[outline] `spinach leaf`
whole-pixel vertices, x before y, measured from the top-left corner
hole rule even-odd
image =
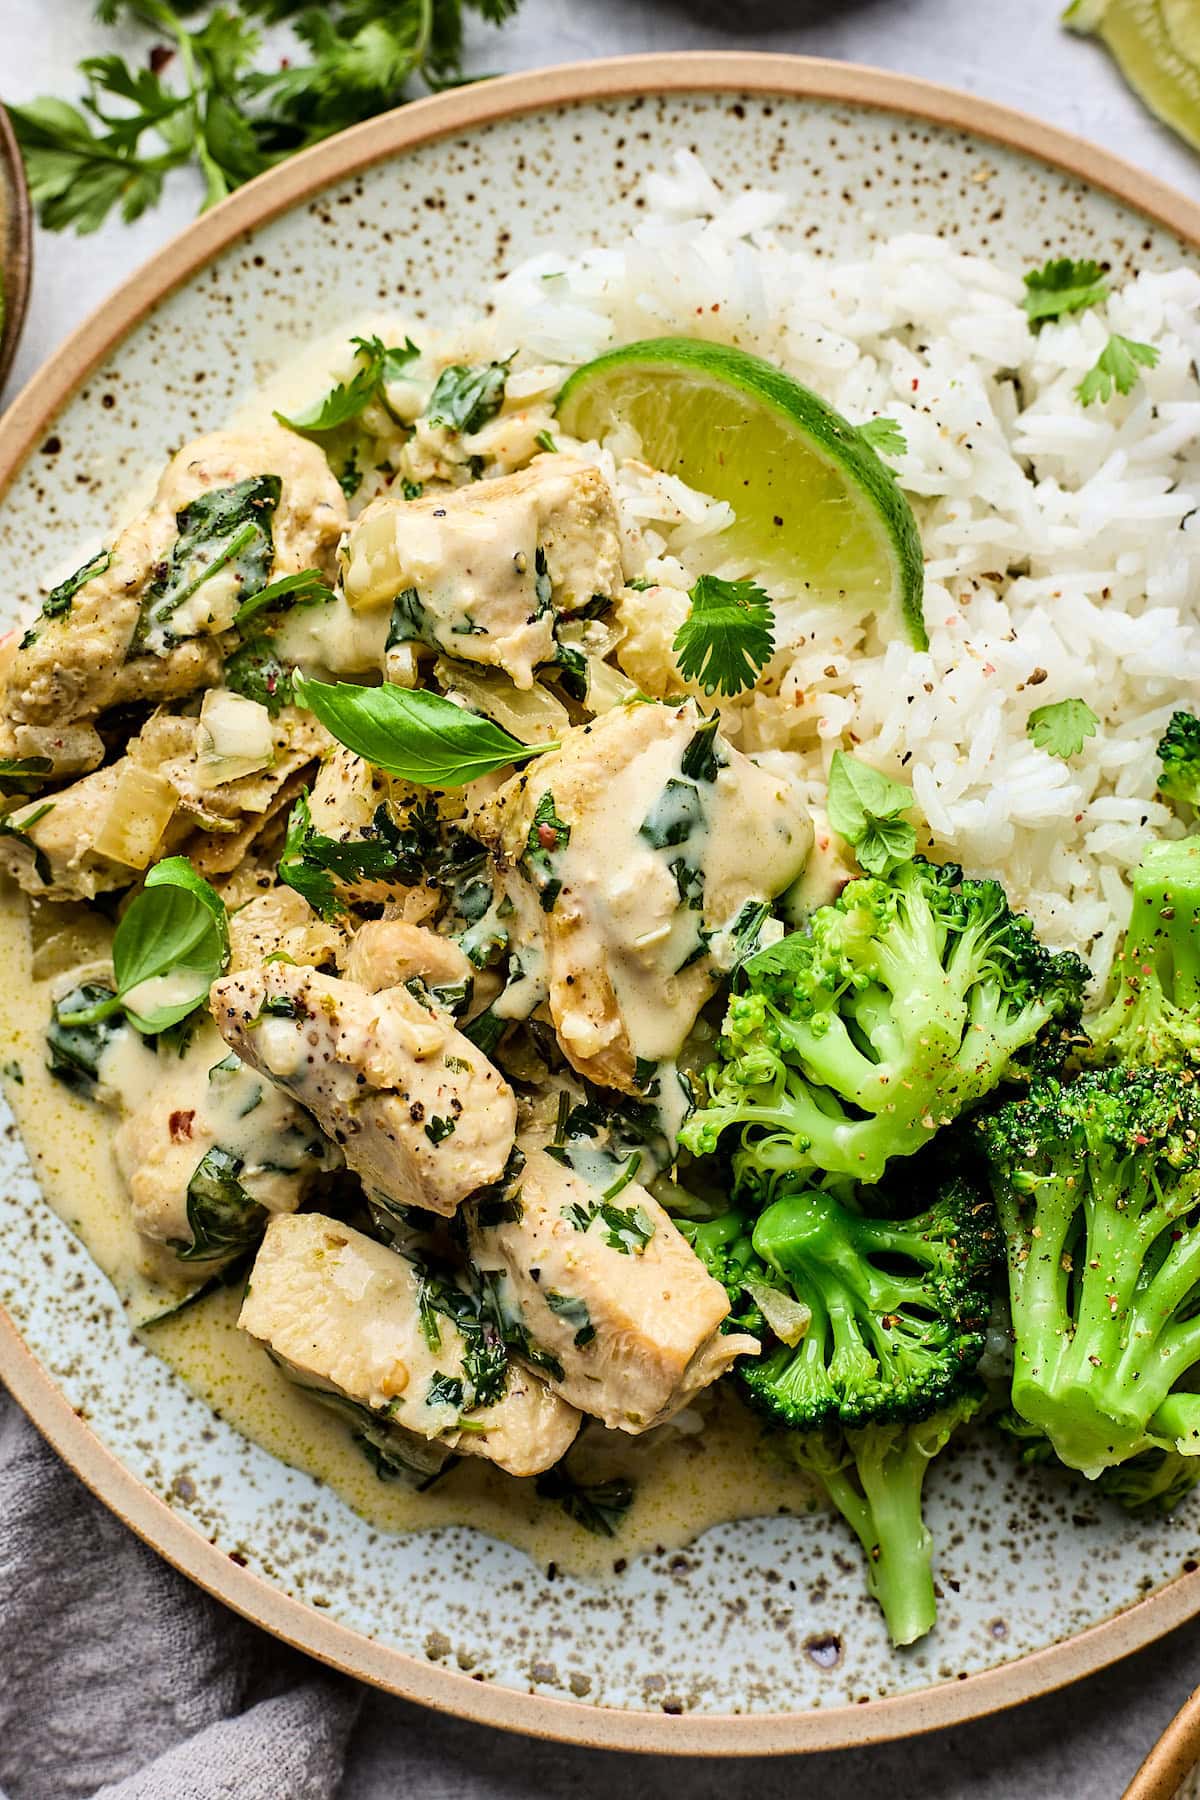
[[[268,473],[201,494],[175,516],[179,534],[169,556],[147,588],[135,643],[140,646],[152,631],[162,629],[168,649],[176,641],[166,622],[203,584],[227,566],[233,567],[244,602],[265,587],[273,559],[273,521],[282,486],[279,476]]]
[[[591,1485],[577,1482],[564,1466],[560,1464],[536,1477],[536,1492],[540,1498],[557,1502],[571,1519],[593,1534],[612,1538],[616,1536],[635,1498],[635,1488],[629,1480],[621,1477]]]
[[[293,666],[280,660],[271,637],[264,634],[247,638],[224,664],[224,684],[233,691],[266,707],[271,717],[275,718],[285,706],[291,704]]]
[[[427,405],[425,416],[431,424],[445,426],[465,434],[476,432],[500,411],[504,397],[507,378],[513,358],[475,366],[451,365],[441,371]]]
[[[464,1388],[461,1378],[435,1371],[429,1383],[425,1397],[425,1404],[430,1407],[449,1405],[459,1410],[463,1408]]]
[[[302,895],[323,918],[329,919],[346,910],[348,903],[340,894],[335,881],[350,883],[370,879],[392,880],[404,885],[416,885],[425,875],[425,858],[433,848],[433,836],[426,815],[418,808],[411,811],[405,824],[396,824],[385,802],[377,808],[368,835],[336,840],[313,826],[307,791],[298,797],[289,817],[283,853],[278,869],[279,879]]]
[[[673,847],[684,843],[704,821],[705,812],[703,799],[695,782],[671,778],[649,814],[639,827],[639,834],[655,848]]]
[[[52,762],[48,757],[35,756],[21,759],[0,759],[0,795],[27,795],[36,792],[52,769]]]
[[[44,621],[63,616],[69,612],[75,595],[88,581],[108,570],[112,559],[111,551],[103,549],[86,562],[69,577],[52,589],[42,605],[39,617]],[[24,634],[19,647],[27,648],[34,642],[38,631],[33,627]]]
[[[243,601],[236,612],[233,622],[239,628],[255,615],[264,610],[286,610],[296,606],[326,604],[334,599],[334,594],[319,570],[311,568],[275,579]]]
[[[38,823],[54,809],[54,801],[47,801],[25,813],[18,824],[13,823],[11,815],[0,815],[0,836],[10,837],[21,843],[31,852],[34,870],[44,886],[50,886],[52,874],[49,858],[28,834],[30,828]]]
[[[721,753],[715,742],[716,735],[720,722],[719,714],[714,712],[697,729],[684,751],[681,761],[681,774],[694,781],[714,782],[721,768],[727,766],[727,759]]]
[[[249,1194],[238,1179],[244,1164],[240,1157],[216,1145],[200,1160],[187,1188],[187,1214],[191,1240],[176,1240],[170,1245],[181,1261],[207,1261],[239,1254],[251,1248],[263,1234],[269,1211]]]
[[[311,711],[338,741],[375,766],[421,785],[453,789],[498,769],[560,747],[555,742],[526,746],[489,720],[472,713],[425,689],[408,690],[392,685],[364,687],[344,682],[328,684],[297,675],[293,684],[296,702]]]
[[[567,1295],[551,1290],[544,1290],[544,1296],[551,1311],[557,1316],[561,1317],[568,1326],[575,1328],[574,1347],[581,1348],[594,1340],[596,1333],[586,1302],[581,1298]]]
[[[385,646],[386,650],[408,642],[421,642],[433,648],[441,648],[426,610],[415,587],[410,587],[401,591],[394,601]]]
[[[49,1073],[65,1085],[80,1092],[90,1092],[97,1082],[102,1058],[114,1039],[127,1028],[123,1019],[108,1017],[105,1009],[115,997],[111,987],[88,981],[53,1002],[51,1020],[46,1032]],[[98,1010],[102,1015],[90,1023],[74,1024],[63,1021],[82,1014],[86,1015]]]

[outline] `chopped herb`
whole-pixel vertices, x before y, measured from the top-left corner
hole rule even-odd
[[[420,350],[407,337],[403,347],[387,346],[376,336],[365,338],[356,336],[351,339],[358,367],[346,381],[337,383],[318,404],[295,418],[276,411],[275,416],[283,425],[299,432],[318,435],[336,429],[357,419],[369,404],[377,400],[386,406],[385,388],[388,383],[399,378],[410,363],[420,356]]]
[[[237,693],[266,707],[271,717],[275,719],[284,707],[292,703],[292,685],[293,665],[283,663],[279,657],[272,638],[266,635],[256,635],[247,639],[225,660],[223,677],[225,686]]]
[[[1027,272],[1024,277],[1025,293],[1023,303],[1031,328],[1037,332],[1046,321],[1098,305],[1108,296],[1109,288],[1104,272],[1098,263],[1091,259],[1052,258],[1040,269]]]
[[[350,885],[369,880],[391,881],[399,885],[416,885],[423,877],[423,858],[434,847],[428,820],[421,807],[412,809],[404,824],[397,824],[385,802],[379,806],[365,834],[345,839],[333,838],[313,826],[308,795],[304,791],[293,804],[278,873],[280,880],[302,895],[325,920],[345,911],[349,903],[339,890],[337,881]]]
[[[549,430],[543,429],[537,433],[534,440],[540,449],[549,453],[557,453],[558,447],[556,442]]]
[[[553,793],[548,789],[538,800],[527,836],[525,849],[518,861],[526,877],[539,892],[541,908],[545,913],[552,910],[562,886],[561,880],[555,874],[552,860],[570,841],[570,826],[558,817]]]
[[[1065,760],[1079,753],[1087,739],[1095,735],[1099,724],[1098,717],[1087,703],[1079,698],[1072,698],[1037,708],[1029,715],[1026,731],[1035,746]]]
[[[426,1390],[425,1403],[428,1407],[451,1406],[458,1410],[463,1409],[464,1389],[462,1379],[435,1371]]]
[[[542,1369],[554,1379],[561,1381],[564,1376],[563,1365],[553,1354],[537,1344],[531,1336],[518,1308],[510,1302],[507,1289],[508,1278],[505,1270],[480,1270],[483,1314],[492,1324],[506,1346],[534,1366]]]
[[[705,878],[703,869],[688,863],[683,857],[679,857],[668,865],[676,883],[680,900],[688,909],[698,911],[702,909],[703,903]]]
[[[1097,399],[1102,405],[1110,401],[1115,391],[1128,396],[1140,378],[1140,368],[1154,368],[1159,360],[1159,350],[1153,346],[1114,333],[1109,338],[1097,361],[1075,388],[1076,397],[1085,408]]]
[[[507,378],[513,358],[476,366],[450,365],[441,371],[428,402],[425,416],[431,424],[445,426],[464,434],[474,433],[500,412],[503,402]]]
[[[431,624],[430,618],[415,587],[403,589],[394,600],[385,645],[386,650],[410,642],[423,642],[435,648],[441,648]]]
[[[421,498],[424,492],[424,483],[419,481],[413,481],[406,479],[402,483],[402,495],[405,501],[411,501]]]
[[[486,1056],[491,1056],[511,1021],[496,1015],[492,1008],[488,1007],[462,1027],[464,1035]]]
[[[643,593],[651,590],[656,584],[647,578],[640,576],[630,579],[625,585],[632,591]]]
[[[583,652],[576,647],[558,642],[555,648],[554,662],[563,688],[569,696],[582,704],[587,700],[589,684],[588,662]]]
[[[22,844],[30,851],[35,872],[44,886],[49,886],[52,878],[52,871],[48,856],[29,835],[29,831],[54,809],[54,802],[46,801],[26,813],[17,824],[12,822],[12,814],[0,815],[0,835],[11,838]]]
[[[455,1132],[457,1122],[453,1117],[432,1115],[424,1127],[425,1134],[434,1145],[441,1143]]]
[[[264,999],[258,1016],[279,1017],[295,1020],[302,1019],[306,1016],[302,1004],[297,998],[284,994],[269,995]]]
[[[544,548],[538,546],[535,551],[535,592],[536,608],[535,617],[539,618],[552,609],[553,585]]]
[[[681,761],[681,774],[694,781],[714,782],[720,770],[728,765],[728,759],[722,755],[716,741],[716,736],[720,722],[719,714],[713,713],[696,731],[684,751]]]
[[[116,1015],[115,994],[110,986],[88,981],[52,1003],[51,1020],[46,1032],[49,1073],[65,1085],[81,1092],[90,1092],[98,1081],[101,1062],[107,1049],[126,1027],[123,1019]],[[64,1017],[71,1020],[83,1017],[87,1023],[63,1023]]]
[[[704,801],[695,782],[671,778],[649,814],[638,828],[639,834],[655,848],[673,847],[682,844],[703,824],[705,815]]]
[[[593,1534],[612,1538],[617,1535],[633,1502],[635,1492],[632,1482],[622,1477],[595,1484],[578,1483],[561,1464],[535,1478],[538,1497],[558,1503],[570,1518]]]
[[[611,1204],[606,1199],[599,1209],[600,1216],[606,1227],[606,1241],[610,1247],[624,1254],[641,1255],[655,1234],[655,1224],[640,1205],[624,1209]],[[641,1159],[636,1151],[627,1166],[627,1174],[605,1194],[619,1193],[633,1179]]]
[[[834,752],[828,785],[827,812],[831,827],[852,846],[859,864],[871,874],[883,877],[911,857],[916,847],[915,827],[901,817],[913,804],[912,790],[840,750]]]
[[[588,1308],[584,1300],[551,1290],[544,1290],[544,1297],[550,1310],[570,1327],[574,1328],[573,1346],[580,1349],[596,1339],[596,1330],[591,1320]]]
[[[877,416],[856,427],[859,438],[878,454],[901,455],[907,451],[907,441],[897,422],[886,416]]]
[[[768,594],[748,578],[730,582],[706,573],[690,590],[691,612],[674,637],[673,648],[681,674],[698,682],[708,694],[718,690],[730,697],[755,683],[775,649],[773,606]]]
[[[347,500],[352,499],[362,485],[363,475],[359,462],[359,446],[354,446],[343,461],[336,477],[338,484]]]

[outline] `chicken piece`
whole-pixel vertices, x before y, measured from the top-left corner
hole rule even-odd
[[[526,1164],[512,1186],[508,1205],[469,1220],[470,1251],[476,1266],[503,1284],[504,1312],[515,1315],[551,1387],[564,1399],[612,1427],[635,1435],[669,1418],[743,1354],[758,1354],[757,1339],[719,1333],[730,1306],[725,1289],[709,1275],[661,1206],[637,1181],[629,1181],[609,1203],[589,1176],[563,1164],[532,1140],[521,1140]]]
[[[295,964],[317,967],[344,955],[346,938],[336,925],[323,921],[302,896],[287,886],[278,886],[229,911],[230,966],[234,971],[250,969],[262,963],[268,955],[281,953]]]
[[[133,1107],[115,1133],[113,1150],[130,1195],[134,1225],[144,1236],[171,1247],[187,1261],[223,1261],[254,1244],[268,1215],[296,1211],[317,1173],[340,1160],[299,1106],[269,1081],[261,1079],[229,1053],[216,1032],[206,1024],[183,1057],[166,1062],[144,1099]],[[101,1069],[104,1080],[111,1085],[115,1071]]]
[[[730,747],[690,701],[682,705],[624,704],[565,735],[561,749],[540,757],[481,808],[473,826],[509,869],[508,887],[515,905],[520,884],[540,900],[544,957],[539,978],[562,1049],[579,1074],[629,1094],[646,1091],[646,1068],[674,1057],[733,955],[732,931],[748,904],[768,901],[788,887],[803,870],[814,837],[810,821],[786,782]],[[527,974],[537,960],[522,949]]]
[[[372,994],[415,978],[424,982],[437,999],[447,990],[460,990],[468,996],[474,974],[471,963],[457,943],[435,931],[400,920],[378,920],[362,925],[347,944],[342,967],[346,977]]]
[[[516,1105],[511,1087],[439,1006],[423,1003],[401,985],[373,995],[356,983],[287,964],[277,963],[225,976],[214,983],[209,1000],[221,1034],[241,1058],[293,1093],[344,1151],[347,1163],[362,1179],[369,1195],[451,1216],[466,1196],[501,1176],[515,1138]]]
[[[188,827],[173,819],[170,792],[167,788],[164,808],[156,815],[128,816],[133,799],[121,786],[133,767],[127,757],[89,774],[57,793],[19,805],[4,815],[0,835],[0,869],[9,874],[25,892],[53,900],[86,899],[130,885],[154,856],[173,854],[187,838]],[[126,842],[136,834],[140,849],[128,849],[120,858],[103,852],[104,838],[116,811],[126,816]]]
[[[520,473],[406,501],[384,497],[370,504],[351,528],[344,582],[346,599],[354,609],[393,608],[390,641],[416,640],[457,659],[503,670],[520,690],[532,688],[536,666],[555,659],[555,614],[582,610],[593,598],[614,596],[623,579],[615,503],[602,474],[593,467],[557,455],[540,458]]]
[[[513,1362],[504,1367],[473,1317],[466,1293],[458,1293],[459,1307],[440,1308],[438,1283],[427,1283],[414,1263],[362,1234],[322,1215],[312,1213],[272,1219],[255,1262],[238,1325],[265,1346],[297,1383],[318,1398],[348,1402],[367,1431],[368,1441],[386,1460],[426,1472],[452,1452],[485,1457],[516,1477],[532,1475],[557,1463],[577,1434],[580,1416],[532,1374]],[[426,1321],[435,1319],[438,1342],[431,1347]]]
[[[241,599],[277,576],[314,566],[329,570],[346,518],[346,502],[319,448],[295,434],[269,428],[256,434],[217,432],[186,446],[170,461],[151,506],[120,533],[111,551],[94,560],[96,567],[51,618],[42,613],[16,652],[6,681],[0,746],[22,726],[52,726],[56,731],[90,720],[120,700],[164,697],[218,680],[222,656],[217,644],[182,646],[228,628]]]

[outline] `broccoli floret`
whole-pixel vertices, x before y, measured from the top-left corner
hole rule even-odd
[[[727,1329],[748,1330],[760,1335],[764,1329],[763,1317],[745,1287],[747,1279],[760,1282],[769,1279],[765,1266],[754,1250],[752,1239],[753,1220],[740,1210],[734,1209],[710,1221],[700,1222],[677,1220],[679,1229],[707,1270],[725,1288],[730,1300],[731,1311],[724,1324]]]
[[[1094,1483],[1096,1490],[1135,1517],[1154,1513],[1171,1514],[1200,1481],[1200,1456],[1184,1455],[1174,1449],[1153,1446],[1112,1467],[1103,1470]],[[990,1422],[1019,1445],[1019,1459],[1026,1466],[1052,1465],[1063,1468],[1047,1435],[1010,1409],[995,1416]]]
[[[926,1211],[912,1219],[867,1217],[852,1210],[826,1189],[806,1185],[785,1193],[760,1216],[753,1233],[753,1249],[812,1311],[810,1327],[796,1346],[781,1345],[759,1359],[742,1363],[738,1370],[751,1403],[775,1422],[807,1431],[837,1420],[843,1427],[923,1418],[949,1401],[976,1366],[984,1348],[989,1307],[988,1271],[998,1252],[993,1210],[987,1198],[960,1176],[947,1182]]]
[[[1184,710],[1173,714],[1157,747],[1161,768],[1158,784],[1159,792],[1170,799],[1200,806],[1200,719]]]
[[[806,928],[750,959],[743,971],[747,989],[730,999],[720,1046],[721,1064],[708,1070],[711,1101],[684,1125],[680,1138],[693,1153],[711,1153],[724,1130],[740,1125],[742,1137],[734,1172],[817,1170],[877,1182],[890,1158],[911,1155],[961,1112],[984,1097],[1004,1078],[1016,1057],[1062,1053],[1076,1024],[1087,970],[1073,955],[1051,955],[1038,942],[1027,919],[1012,912],[997,882],[962,880],[960,870],[915,859],[887,879],[856,879],[833,904],[817,909]]]
[[[1132,877],[1133,903],[1130,923],[1116,960],[1117,993],[1089,1028],[1091,1058],[1157,1065],[1200,1063],[1200,836],[1152,844]]]
[[[955,1430],[973,1416],[985,1399],[983,1387],[972,1383],[927,1419],[905,1423],[881,1423],[847,1431],[833,1425],[820,1432],[788,1435],[785,1449],[796,1464],[818,1478],[859,1539],[866,1557],[868,1589],[881,1607],[894,1645],[910,1644],[929,1633],[937,1619],[932,1564],[933,1540],[922,1512],[923,1483],[930,1461],[942,1450]]]
[[[1200,1453],[1200,1396],[1180,1386],[1200,1359],[1200,1097],[1192,1072],[1121,1067],[1086,1072],[1069,1086],[1050,1076],[1035,1081],[1028,1094],[975,1124],[987,1158],[1007,1250],[1015,1360],[1011,1403],[1022,1417],[1045,1432],[1062,1462],[1092,1476],[1155,1445]]]

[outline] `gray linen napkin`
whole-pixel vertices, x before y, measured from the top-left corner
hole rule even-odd
[[[284,1649],[195,1588],[139,1541],[84,1489],[0,1389],[0,1800],[304,1800],[332,1800],[340,1785],[347,1739],[362,1696],[353,1684]]]

